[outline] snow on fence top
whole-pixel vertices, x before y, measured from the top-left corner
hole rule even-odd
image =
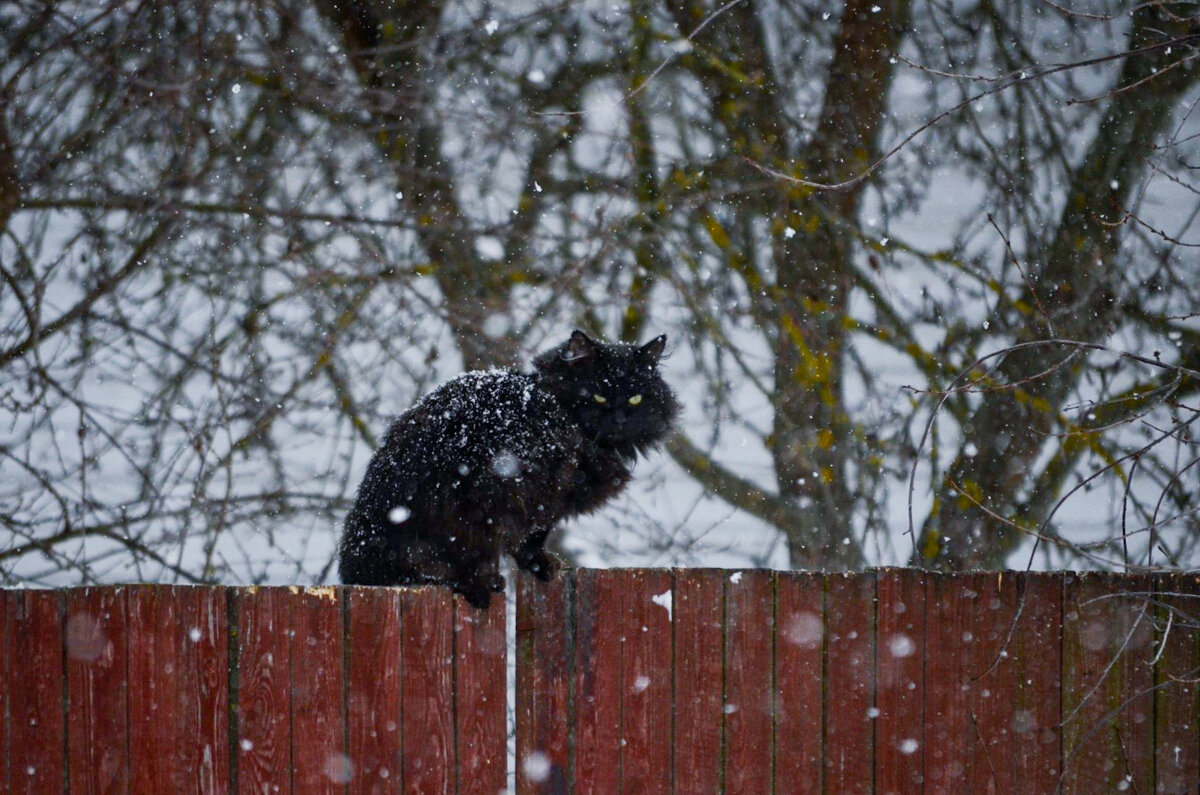
[[[1200,778],[1200,620],[1200,577],[1185,574],[1146,576],[990,573],[947,575],[889,569],[860,575],[675,569],[570,571],[548,586],[521,579],[516,608],[516,770],[507,776],[504,604],[479,613],[441,589],[123,586],[50,591],[0,590],[0,791],[209,791],[495,793],[514,786],[518,792],[1192,792]]]

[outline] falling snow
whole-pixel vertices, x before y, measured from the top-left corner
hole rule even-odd
[[[911,637],[902,633],[896,633],[887,639],[887,646],[890,653],[893,657],[900,658],[911,656],[916,650],[916,645]]]
[[[549,756],[541,751],[533,750],[522,759],[521,769],[525,777],[533,783],[541,783],[548,780],[551,772],[551,764]]]

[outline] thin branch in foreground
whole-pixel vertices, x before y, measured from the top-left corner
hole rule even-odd
[[[747,157],[742,157],[745,162],[762,173],[780,180],[815,190],[835,191],[848,189],[867,179],[915,139],[946,118],[982,99],[1015,86],[1041,79],[1060,72],[1091,66],[1157,51],[1176,45],[1200,39],[1200,34],[1190,34],[1130,51],[1102,56],[1077,62],[1046,67],[1026,67],[1000,79],[997,85],[979,92],[928,119],[912,131],[890,150],[872,163],[856,176],[837,183],[824,183],[807,180],[780,172]]]

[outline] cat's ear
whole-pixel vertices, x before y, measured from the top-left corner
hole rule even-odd
[[[593,356],[596,351],[596,344],[581,331],[575,330],[566,344],[561,356],[564,361],[573,362],[584,360]]]
[[[655,338],[640,348],[638,352],[639,359],[642,363],[653,365],[658,363],[662,356],[665,348],[667,338],[665,334]]]

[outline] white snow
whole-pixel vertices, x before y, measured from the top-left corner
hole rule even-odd
[[[673,620],[672,614],[673,604],[672,590],[668,589],[662,593],[654,595],[650,598],[652,602],[664,608],[668,614],[668,620]]]
[[[346,754],[339,752],[332,752],[326,758],[324,766],[324,775],[335,784],[347,784],[353,777],[353,762]]]
[[[889,638],[887,642],[888,649],[893,657],[900,658],[911,656],[916,651],[916,644],[908,635],[901,633],[896,633]]]
[[[521,463],[519,458],[511,452],[506,450],[502,450],[494,456],[491,462],[491,469],[498,476],[504,478],[511,478],[519,476],[521,471]]]
[[[822,640],[824,628],[821,618],[812,612],[802,612],[793,616],[782,625],[782,635],[785,642],[801,648],[812,649],[820,647]]]
[[[526,755],[522,761],[522,771],[528,780],[535,783],[545,782],[549,777],[551,770],[551,764],[549,758],[545,753],[535,750]]]

